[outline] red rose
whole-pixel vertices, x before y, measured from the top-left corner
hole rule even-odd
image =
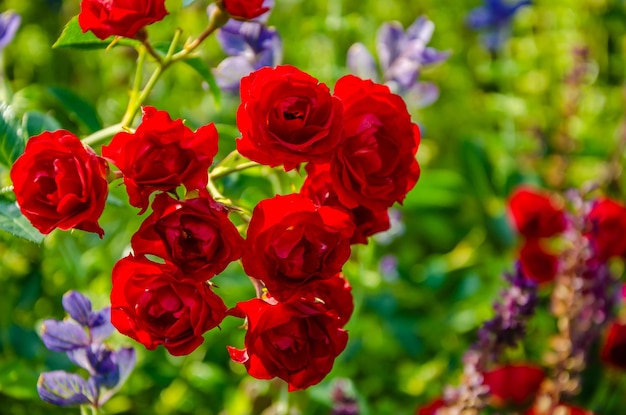
[[[390,222],[388,213],[388,209],[373,210],[364,206],[359,206],[349,209],[342,205],[335,191],[330,173],[330,166],[327,164],[320,165],[308,164],[306,170],[308,174],[301,188],[300,193],[310,198],[313,202],[319,206],[332,206],[346,209],[350,215],[356,227],[354,233],[350,239],[351,244],[359,243],[364,244],[368,244],[368,237],[380,232],[387,230],[390,226]]]
[[[151,262],[144,257],[129,256],[118,261],[112,271],[113,284],[111,294],[111,321],[117,330],[141,343],[148,349],[153,350],[161,343],[173,355],[185,355],[191,353],[203,342],[203,333],[219,325],[226,314],[226,306],[220,297],[216,295],[206,283],[191,279],[186,279],[184,274],[172,264],[163,264]]]
[[[542,246],[540,240],[532,239],[527,239],[519,252],[519,258],[524,275],[539,283],[545,283],[553,280],[558,272],[559,260],[557,256],[546,251]]]
[[[335,359],[346,347],[348,336],[346,331],[341,328],[339,320],[335,314],[325,309],[323,304],[299,300],[286,303],[271,304],[259,299],[238,303],[232,313],[241,317],[247,317],[248,328],[245,338],[245,349],[241,350],[228,346],[231,357],[234,361],[245,365],[249,374],[258,379],[268,379],[278,377],[288,382],[290,391],[304,389],[321,381],[331,370]]]
[[[589,230],[586,235],[589,238],[597,256],[602,262],[614,256],[626,256],[626,223],[626,208],[622,205],[610,199],[603,198],[597,201],[593,206],[586,219],[588,223]]]
[[[342,328],[349,320],[354,310],[354,304],[353,297],[351,293],[351,287],[348,282],[342,274],[338,274],[328,279],[318,280],[313,281],[307,284],[304,289],[299,292],[300,298],[311,302],[320,301],[324,304],[324,308],[337,314]]]
[[[234,224],[229,220],[226,209],[208,196],[181,201],[173,199],[168,194],[158,194],[152,204],[153,212],[144,222],[132,238],[131,243],[135,255],[150,254],[155,255],[178,266],[185,274],[197,276],[201,281],[206,281],[224,270],[229,263],[241,257],[244,241]]]
[[[110,36],[120,36],[132,38],[144,27],[151,24],[162,20],[168,13],[165,7],[165,0],[82,0],[81,5],[81,11],[78,17],[78,21],[81,28],[84,33],[90,30],[99,38],[103,40]]]
[[[609,326],[607,335],[601,351],[601,357],[604,362],[614,367],[624,370],[626,370],[626,324],[622,324],[614,322]]]
[[[103,211],[108,193],[108,183],[106,179],[108,168],[106,161],[97,155],[88,147],[83,145],[77,137],[64,129],[53,132],[45,132],[28,140],[24,154],[19,157],[11,168],[10,175],[20,209],[26,218],[43,234],[47,234],[56,228],[66,230],[73,228],[96,233],[102,238],[104,232],[97,222]]]
[[[237,125],[243,136],[237,140],[237,150],[247,158],[265,165],[274,166],[283,165],[286,171],[295,168],[299,163],[308,161],[328,162],[342,139],[342,103],[331,95],[328,87],[309,75],[292,66],[279,66],[275,68],[264,67],[241,79],[241,104],[237,112]]]
[[[155,191],[173,192],[181,183],[189,190],[204,189],[208,182],[208,170],[217,151],[217,130],[213,124],[206,125],[193,132],[180,120],[172,121],[168,113],[148,106],[143,108],[143,120],[134,134],[123,132],[116,134],[109,145],[102,148],[102,154],[121,170],[130,200],[130,204],[145,211],[149,204],[149,195]]]
[[[336,150],[330,166],[331,175],[339,198],[346,207],[353,208],[360,206],[379,211],[389,207],[395,202],[402,202],[408,191],[412,189],[417,182],[420,172],[419,164],[415,158],[420,139],[419,127],[412,123],[404,102],[400,96],[391,93],[388,87],[349,75],[341,78],[336,84],[334,93],[344,104],[344,142]]]
[[[350,246],[349,239],[355,229],[346,211],[330,207],[316,207],[310,199],[298,194],[292,194],[285,196],[277,196],[260,202],[254,209],[247,233],[246,245],[242,259],[244,269],[248,275],[262,281],[272,295],[280,300],[286,299],[306,283],[318,279],[330,278],[339,273],[350,255]]]
[[[416,415],[436,415],[438,410],[445,407],[446,406],[444,400],[441,398],[437,398],[429,403],[425,406],[417,408]]]
[[[518,407],[531,404],[534,400],[545,377],[544,371],[540,368],[528,365],[506,365],[484,373],[484,385],[488,385],[490,395],[496,406],[504,406],[513,405]]]
[[[259,16],[269,10],[269,7],[263,7],[264,0],[222,0],[223,6],[230,15],[235,19],[246,20],[252,19]]]
[[[510,212],[515,226],[520,234],[528,238],[536,238],[551,237],[564,231],[566,227],[566,220],[563,211],[549,195],[544,194],[532,189],[523,187],[524,188],[517,189],[511,197],[509,203]]]

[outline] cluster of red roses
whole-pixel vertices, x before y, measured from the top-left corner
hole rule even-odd
[[[549,251],[549,239],[562,235],[568,230],[568,223],[563,205],[559,207],[559,201],[547,195],[529,188],[520,188],[512,196],[509,203],[510,210],[513,221],[518,231],[525,239],[519,255],[523,270],[527,276],[540,283],[548,282],[554,279],[558,269],[559,259],[557,254]],[[626,258],[626,239],[622,238],[626,231],[626,208],[620,204],[608,198],[601,198],[593,203],[584,218],[585,224],[584,236],[589,242],[590,249],[588,261],[603,263],[613,257],[621,257]]]
[[[290,390],[304,388],[322,381],[348,342],[344,328],[353,310],[351,288],[340,272],[350,255],[352,243],[367,243],[367,237],[389,228],[388,207],[403,200],[419,178],[419,166],[415,157],[420,139],[417,125],[412,123],[404,101],[385,86],[351,76],[340,78],[332,95],[328,87],[293,66],[263,68],[242,79],[237,124],[242,136],[236,143],[239,153],[258,163],[291,171],[305,162],[308,175],[300,192],[261,201],[254,209],[245,240],[228,217],[229,208],[215,201],[207,190],[210,168],[217,151],[218,135],[213,123],[192,131],[179,120],[173,121],[166,112],[144,106],[142,121],[134,133],[120,131],[102,150],[102,158],[67,131],[46,132],[29,140],[24,153],[12,167],[11,176],[19,206],[26,217],[43,233],[72,228],[104,234],[97,221],[105,206],[109,181],[122,176],[131,204],[143,213],[150,207],[152,211],[131,239],[132,254],[118,261],[112,270],[111,318],[115,328],[153,350],[161,343],[173,355],[188,354],[202,344],[204,333],[220,324],[227,314],[247,318],[246,349],[229,348],[232,359],[245,365],[251,375],[264,380],[278,376],[289,383]],[[78,21],[84,32],[90,30],[102,40],[110,35],[143,38],[140,32],[147,25],[165,18],[164,0],[83,0]],[[259,297],[241,303],[229,311],[209,280],[241,257],[244,269],[260,290]],[[217,7],[234,18],[249,19],[268,11],[262,0],[220,0]],[[177,188],[185,187],[184,200],[178,200]],[[110,173],[107,161],[120,170]]]
[[[120,132],[102,150],[103,160],[68,131],[47,132],[32,138],[11,171],[18,202],[25,216],[44,234],[57,228],[75,228],[104,234],[97,221],[103,210],[107,193],[107,176],[123,177],[130,203],[142,211],[153,209],[131,240],[133,253],[117,262],[112,273],[112,321],[118,330],[152,349],[161,343],[174,355],[188,354],[202,343],[204,333],[219,324],[227,314],[248,318],[244,351],[229,347],[232,359],[245,364],[251,375],[264,380],[277,376],[287,381],[292,390],[305,388],[322,380],[347,344],[347,333],[343,328],[354,309],[349,285],[340,272],[350,255],[351,243],[367,243],[367,237],[389,227],[387,210],[395,201],[401,202],[419,178],[419,167],[415,157],[419,142],[419,128],[412,122],[403,101],[383,86],[348,75],[337,82],[334,96],[324,84],[293,67],[264,68],[243,79],[237,123],[243,135],[237,142],[238,152],[259,163],[291,169],[306,161],[308,175],[300,192],[261,201],[254,209],[245,241],[228,217],[228,209],[212,199],[207,190],[209,168],[217,151],[218,134],[212,123],[192,132],[181,120],[173,121],[166,112],[144,106],[142,121],[134,133]],[[208,281],[241,256],[245,272],[265,288],[263,297],[241,302],[229,312]],[[172,197],[181,184],[187,190],[184,201]],[[109,173],[105,159],[116,165],[120,173]]]

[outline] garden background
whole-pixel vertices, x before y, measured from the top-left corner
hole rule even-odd
[[[625,103],[626,2],[621,0],[538,0],[520,9],[512,21],[511,36],[496,53],[485,49],[480,35],[465,24],[469,11],[482,4],[477,0],[277,0],[268,22],[278,30],[283,42],[283,63],[294,65],[329,85],[348,72],[345,53],[354,42],[362,42],[373,53],[378,29],[385,21],[399,21],[405,28],[423,14],[436,24],[430,47],[452,51],[449,60],[421,71],[420,78],[439,86],[440,99],[424,109],[407,100],[410,112],[423,131],[418,156],[422,170],[421,179],[394,214],[400,219],[391,232],[355,248],[344,272],[353,287],[356,309],[347,327],[351,340],[336,361],[332,373],[319,385],[289,395],[290,406],[304,415],[328,414],[332,405],[332,391],[342,379],[357,400],[362,414],[412,414],[417,407],[440,395],[446,384],[456,384],[462,368],[461,357],[482,323],[493,315],[492,304],[505,284],[502,275],[512,269],[520,242],[507,217],[506,200],[517,184],[530,183],[555,191],[596,183],[604,193],[624,202],[623,150],[626,145]],[[39,245],[0,232],[0,414],[66,414],[72,411],[41,402],[34,387],[41,371],[72,368],[65,355],[46,350],[37,332],[43,319],[64,317],[60,296],[72,288],[89,296],[97,309],[109,303],[111,266],[129,250],[129,239],[143,219],[126,202],[125,190],[114,187],[101,223],[107,233],[103,240],[91,233],[54,231]],[[3,79],[14,93],[10,100],[17,114],[34,111],[54,117],[62,127],[82,136],[119,121],[124,113],[136,56],[131,48],[117,47],[107,51],[50,48],[68,21],[79,12],[79,0],[0,0],[0,12],[11,8],[23,17],[14,41],[3,51]],[[118,334],[113,342],[136,347],[139,362],[121,392],[103,407],[108,414],[259,414],[282,397],[280,382],[259,381],[248,376],[243,366],[231,362],[225,345],[241,345],[244,333],[238,319],[227,318],[218,329],[207,333],[205,343],[188,357],[171,357],[162,347],[152,352]],[[214,121],[220,133],[220,158],[234,149],[237,96],[223,93],[218,106],[197,73],[185,65],[175,65],[163,76],[147,103],[185,120],[192,129]],[[626,373],[607,375],[596,357],[591,359],[577,403],[599,414],[620,414],[626,399]],[[224,195],[253,203],[290,190],[284,176],[258,167],[229,177],[221,183]],[[176,26],[184,29],[186,35],[197,34],[207,25],[206,1],[200,0],[181,10],[182,0],[166,1],[174,16],[149,27],[151,40],[169,40]],[[555,329],[547,312],[548,296],[544,294],[525,343],[508,357],[540,362],[547,336]],[[254,296],[254,289],[236,262],[214,280],[228,306]],[[66,89],[81,97],[89,119],[66,110],[59,98]],[[213,68],[226,56],[212,37],[201,48],[203,58]],[[9,185],[8,170],[1,169],[0,187]]]

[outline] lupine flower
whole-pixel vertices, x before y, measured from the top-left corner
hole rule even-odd
[[[13,39],[20,25],[21,21],[21,16],[13,11],[9,10],[4,12],[0,16],[0,50],[4,49]]]
[[[437,87],[431,83],[418,81],[421,68],[444,61],[450,56],[450,52],[441,52],[427,46],[435,29],[434,23],[421,15],[405,32],[399,22],[384,23],[378,31],[377,40],[377,51],[382,71],[382,80],[394,92],[404,96],[408,101],[418,97],[418,106],[428,106],[437,99],[439,94]],[[348,50],[347,65],[350,71],[359,77],[376,81],[379,79],[378,72],[374,58],[362,43],[356,43]]]
[[[483,31],[483,40],[485,45],[489,50],[494,51],[500,49],[504,42],[508,37],[512,20],[519,9],[524,6],[532,4],[531,0],[522,0],[515,3],[510,3],[505,0],[485,0],[484,5],[470,11],[467,18],[467,25],[472,29],[478,31]]]
[[[213,71],[219,86],[223,91],[238,92],[241,78],[248,75],[252,72],[266,66],[274,67],[282,62],[282,41],[277,31],[272,27],[267,27],[264,22],[266,14],[254,20],[248,21],[240,21],[231,19],[217,32],[217,39],[224,52],[229,55]],[[269,8],[273,4],[269,3]]]
[[[89,373],[88,381],[79,375],[60,370],[42,373],[38,381],[37,390],[42,400],[61,406],[88,405],[99,407],[109,400],[117,391],[125,381],[134,367],[136,359],[135,350],[129,347],[114,350],[102,342],[113,333],[114,329],[110,321],[110,307],[106,307],[99,311],[93,311],[90,300],[78,292],[70,291],[63,296],[63,307],[71,318],[62,321],[52,320],[44,320],[41,336],[46,347],[53,351],[66,352],[71,361]]]

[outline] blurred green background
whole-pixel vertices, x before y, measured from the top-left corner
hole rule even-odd
[[[512,268],[518,242],[505,214],[506,198],[517,184],[528,181],[557,191],[594,183],[611,196],[624,201],[623,150],[626,143],[625,104],[626,1],[618,0],[535,0],[533,6],[522,8],[514,20],[511,38],[496,55],[483,48],[479,36],[464,25],[467,12],[482,3],[478,0],[277,0],[269,21],[283,38],[285,63],[294,65],[332,86],[346,71],[346,51],[357,40],[374,52],[377,30],[384,21],[397,20],[406,27],[423,14],[437,25],[430,46],[453,53],[448,61],[422,72],[421,79],[438,84],[442,96],[431,106],[420,109],[407,102],[414,119],[422,127],[422,141],[418,156],[423,171],[419,183],[396,212],[403,219],[393,234],[356,247],[344,273],[352,285],[357,309],[347,327],[351,340],[326,380],[317,386],[289,395],[292,414],[329,414],[332,388],[338,378],[346,379],[364,415],[412,414],[417,406],[441,394],[445,384],[456,384],[461,370],[460,357],[482,322],[492,316],[492,304],[503,286],[502,273]],[[55,231],[38,245],[0,233],[0,414],[23,415],[79,413],[41,402],[34,387],[41,371],[73,368],[64,354],[46,351],[36,331],[44,318],[62,318],[61,295],[71,288],[90,296],[97,308],[107,305],[112,264],[129,251],[129,239],[143,219],[128,205],[124,188],[114,188],[101,222],[106,234],[102,241],[94,234]],[[17,113],[35,109],[56,118],[63,127],[83,136],[93,132],[51,96],[49,87],[68,88],[93,106],[103,127],[119,122],[125,109],[136,57],[132,48],[86,51],[51,48],[66,22],[79,11],[79,0],[0,0],[0,12],[11,8],[22,15],[22,25],[13,43],[5,49],[3,65]],[[257,381],[247,375],[243,366],[231,363],[225,345],[242,346],[244,333],[239,319],[227,318],[219,329],[208,332],[205,343],[188,358],[171,357],[161,348],[152,352],[118,334],[113,342],[137,347],[138,365],[127,384],[103,409],[110,414],[275,414],[281,388],[280,382]],[[236,96],[223,95],[218,108],[197,74],[186,65],[175,65],[165,74],[147,102],[196,128],[211,121],[219,125],[221,157],[234,149]],[[250,208],[261,198],[291,191],[291,183],[301,183],[300,177],[258,167],[229,177],[218,183],[225,195]],[[577,402],[599,414],[622,414],[626,396],[625,373],[607,375],[593,358],[584,389]],[[176,27],[184,28],[184,37],[200,33],[207,23],[204,0],[181,10],[182,0],[167,0],[170,17],[149,27],[150,39],[168,41]],[[214,280],[228,306],[255,296],[253,289],[237,262]],[[509,357],[539,362],[554,324],[545,310],[533,322],[527,342]],[[213,37],[201,48],[202,56],[213,68],[225,57]],[[0,169],[0,185],[9,185],[8,172]],[[546,309],[548,294],[543,292],[541,304]]]

